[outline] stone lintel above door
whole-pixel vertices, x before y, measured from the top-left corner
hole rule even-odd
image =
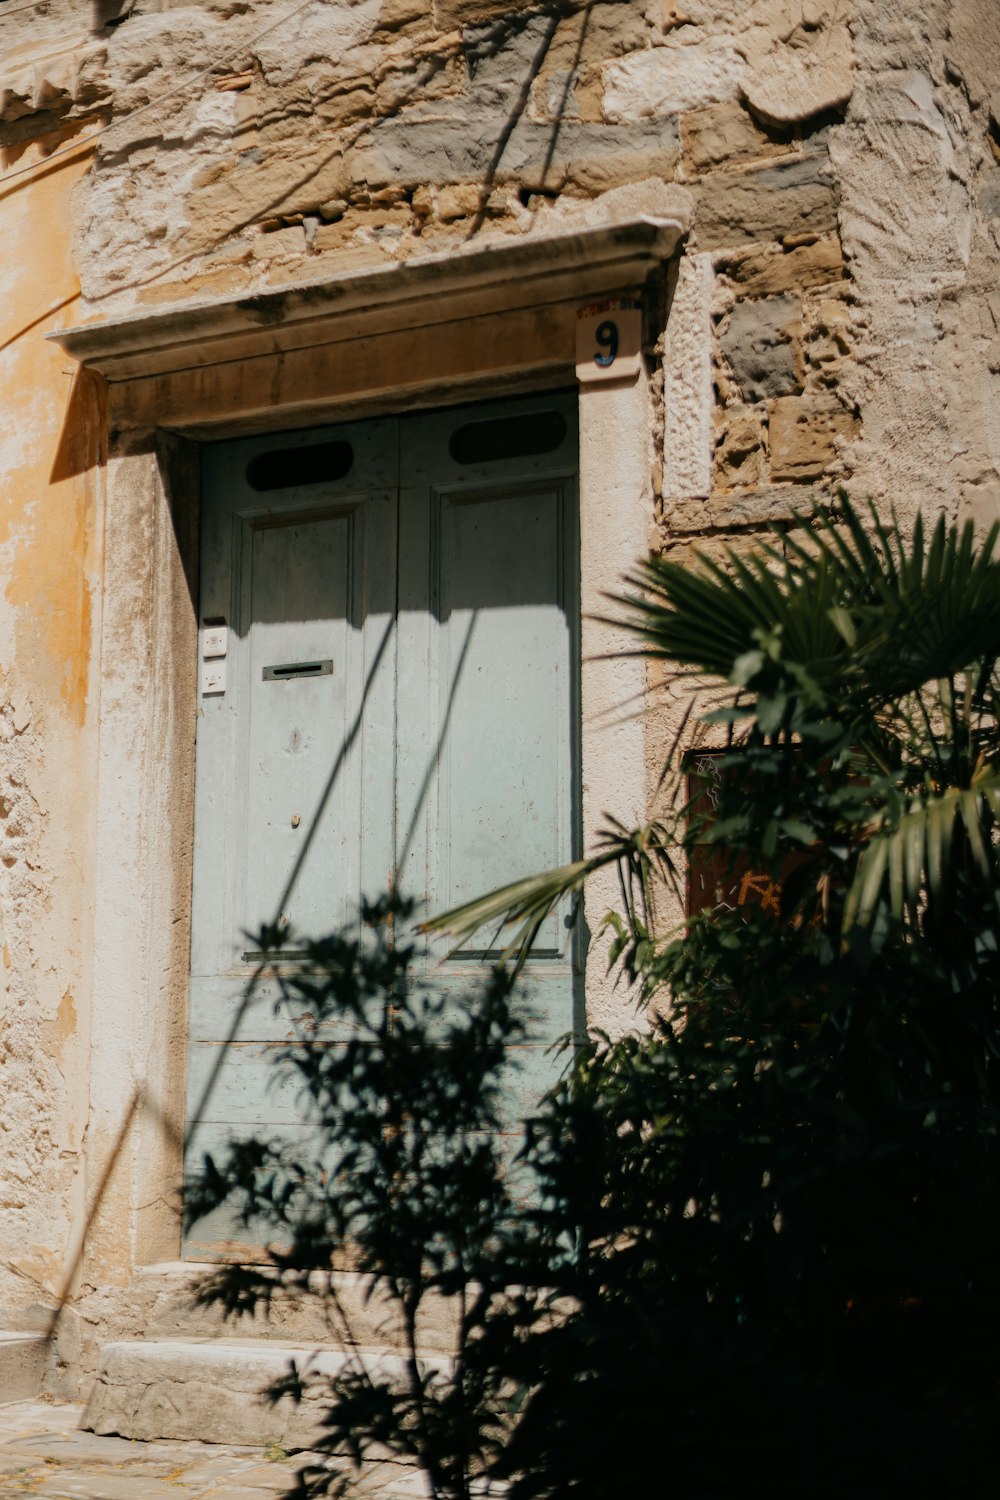
[[[505,374],[521,381],[572,376],[576,317],[579,307],[598,298],[642,290],[676,252],[685,227],[675,219],[638,217],[628,221],[500,240],[305,284],[236,299],[217,299],[58,330],[48,336],[82,365],[100,372],[108,382],[112,422],[119,428],[164,426],[193,431],[208,424],[220,436],[219,423],[289,424],[290,418],[370,401],[386,390],[418,400],[479,379],[492,381]]]

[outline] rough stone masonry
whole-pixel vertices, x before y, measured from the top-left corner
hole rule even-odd
[[[85,489],[74,512],[49,506],[27,456],[55,444],[67,379],[40,338],[62,318],[105,318],[218,297],[236,298],[453,247],[627,213],[672,212],[689,225],[662,339],[649,348],[656,421],[651,435],[654,543],[674,552],[735,542],[844,485],[909,519],[918,508],[990,522],[1000,512],[1000,5],[990,0],[244,0],[0,0],[0,213],[4,302],[13,322],[0,339],[6,415],[0,422],[8,574],[0,617],[3,860],[0,872],[5,998],[0,1020],[6,1196],[0,1211],[0,1297],[10,1326],[23,1326],[53,1299],[80,1219],[87,1116],[77,1062],[88,1043],[87,918],[92,903],[86,777],[99,752],[84,662],[79,726],[69,718],[72,650],[55,643],[43,663],[24,631],[43,617],[47,572],[14,586],[30,537],[40,558],[76,558],[83,602],[100,593],[101,543]],[[100,1339],[143,1332],[148,1310],[129,1288],[95,1276],[72,1288],[60,1389],[73,1392]],[[40,301],[24,280],[63,235],[72,284]],[[69,199],[47,196],[44,163],[93,137]],[[62,448],[46,470],[54,484],[77,472]]]
[[[107,127],[73,204],[77,264],[88,310],[100,314],[210,295],[239,294],[488,236],[527,234],[633,183],[636,204],[662,202],[655,189],[669,183],[690,207],[689,263],[704,266],[699,282],[711,329],[710,442],[694,457],[668,442],[661,512],[665,538],[755,525],[783,513],[814,485],[845,481],[882,502],[966,505],[985,516],[1000,499],[995,381],[997,224],[1000,211],[998,13],[991,0],[689,0],[557,0],[548,4],[480,0],[317,0],[303,6],[271,0],[148,0],[95,4],[84,28],[81,3],[56,0],[0,26],[2,137],[5,147],[85,118]]]

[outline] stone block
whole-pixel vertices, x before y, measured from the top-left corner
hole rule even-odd
[[[11,1402],[36,1399],[42,1391],[49,1348],[49,1341],[44,1334],[35,1332],[0,1332],[0,1404]]]
[[[482,189],[476,184],[458,184],[442,187],[437,195],[436,208],[436,217],[444,223],[476,215],[479,208]]]
[[[575,70],[559,69],[541,73],[533,86],[530,110],[531,118],[549,121],[573,119],[597,123],[603,122],[603,88],[599,69],[591,67]]]
[[[531,118],[550,121],[557,119],[579,119],[582,115],[575,95],[581,78],[579,72],[563,69],[559,69],[539,75],[532,89],[529,111]]]
[[[764,296],[822,285],[844,277],[844,263],[839,238],[834,235],[815,238],[811,243],[796,245],[790,249],[768,248],[747,251],[728,261],[721,267],[736,286],[739,295],[753,297]]]
[[[685,231],[690,222],[692,205],[690,192],[680,184],[665,181],[658,175],[615,186],[593,198],[574,197],[565,192],[545,208],[545,221],[553,228],[578,223],[590,225],[617,224],[639,217],[674,219]],[[707,354],[711,332],[706,313],[705,334],[700,346]],[[696,257],[684,256],[679,269],[681,278]],[[677,297],[671,304],[670,320],[676,327]],[[711,280],[710,258],[704,256],[701,263],[708,262],[705,274]]]
[[[703,180],[694,226],[699,248],[706,250],[753,241],[781,239],[785,235],[808,231],[824,237],[837,229],[837,194],[833,184],[827,152],[817,147],[799,158],[745,173],[712,173]]]
[[[465,68],[459,57],[442,57],[430,61],[426,57],[412,56],[405,59],[398,58],[380,74],[375,93],[374,105],[377,115],[389,115],[412,104],[416,98],[425,101],[463,95],[465,90]],[[347,101],[354,108],[361,100]]]
[[[760,159],[788,154],[794,149],[790,139],[771,136],[760,127],[739,103],[724,102],[706,106],[683,116],[680,123],[682,159],[686,173],[696,177],[722,166],[733,166]]]
[[[836,440],[854,435],[856,419],[836,399],[826,396],[803,395],[782,397],[769,404],[769,444],[771,478],[791,480],[817,478],[836,458]]]
[[[654,177],[668,180],[674,176],[679,152],[679,138],[676,123],[648,122],[637,125],[606,125],[572,121],[564,123],[559,132],[547,183],[558,182],[561,177],[590,195]],[[550,149],[552,126],[525,126],[516,129],[500,166],[500,178],[522,178],[529,186],[541,181],[541,167]]]
[[[423,186],[414,190],[412,195],[411,204],[414,215],[421,222],[430,218],[434,210],[435,195],[430,188]]]
[[[721,410],[717,417],[718,433],[715,454],[715,479],[718,487],[725,488],[757,484],[760,478],[763,458],[763,440],[761,412],[753,407],[734,405]]]
[[[850,310],[842,298],[825,297],[812,303],[808,310],[802,345],[807,369],[824,383],[833,384],[843,361],[850,353],[852,345]]]
[[[709,510],[713,526],[721,528],[765,524],[790,519],[796,515],[807,515],[828,496],[818,487],[789,484],[784,486],[769,486],[726,494],[715,494],[709,497]]]
[[[347,155],[344,163],[353,181],[375,188],[395,183],[413,187],[485,180],[508,116],[499,109],[470,114],[460,101],[406,111],[401,116],[378,122]],[[511,135],[497,169],[497,182],[512,180],[530,190],[571,180],[590,193],[652,176],[671,176],[679,145],[676,130],[655,122],[626,126],[606,126],[580,121],[565,121],[558,133],[551,162],[545,170],[552,143],[552,125],[522,119]]]
[[[393,31],[420,21],[432,21],[434,8],[432,0],[382,0],[378,20],[380,29]]]
[[[370,238],[373,234],[378,237],[401,235],[413,226],[413,217],[408,205],[394,205],[360,204],[353,206],[338,222],[319,225],[316,231],[314,242],[316,252],[341,249],[355,241],[359,236]]]
[[[800,298],[785,294],[761,299],[738,301],[733,308],[728,325],[720,339],[720,346],[745,402],[755,402],[787,395],[800,389],[798,347],[802,310]]]
[[[750,108],[762,119],[776,126],[789,126],[804,122],[823,112],[844,106],[850,100],[854,84],[854,55],[849,29],[843,24],[822,32],[815,47],[783,46],[757,60],[744,79],[744,93]]]
[[[300,224],[260,234],[253,243],[252,253],[255,260],[269,260],[304,255],[306,245],[304,232]]]
[[[198,1305],[195,1294],[204,1280],[204,1266],[175,1262],[136,1270],[130,1294],[137,1317],[145,1327],[145,1342],[178,1343],[231,1341],[234,1336],[253,1345],[265,1340],[281,1345],[323,1346],[329,1338],[328,1308],[323,1298],[303,1297],[283,1290],[278,1272],[272,1276],[273,1285],[266,1303],[233,1324],[218,1307]],[[353,1343],[368,1348],[404,1350],[406,1346],[405,1321],[397,1305],[373,1289],[370,1277],[360,1273],[339,1271],[334,1274],[335,1292]],[[460,1314],[458,1302],[439,1296],[424,1299],[418,1326],[418,1347],[425,1352],[446,1353],[454,1348]]]
[[[340,128],[369,118],[375,109],[376,93],[369,79],[361,81],[347,80],[341,83],[332,83],[322,98],[310,107],[313,118],[321,120],[328,126]]]
[[[736,98],[747,65],[733,38],[721,35],[705,41],[683,46],[666,46],[636,52],[605,69],[605,117],[614,124],[673,116],[709,103]]]
[[[573,96],[579,118],[585,121],[603,122],[603,84],[600,69],[593,67],[582,70],[574,87]]]
[[[360,0],[357,4],[313,5],[289,14],[286,24],[262,30],[252,44],[251,55],[255,57],[266,82],[273,87],[298,87],[312,75],[319,81],[321,75],[334,75],[343,68],[356,74],[363,65],[363,49],[377,31],[380,0]],[[208,59],[213,56],[219,43],[214,38],[207,49]],[[321,85],[313,97],[322,93]]]
[[[522,18],[512,15],[485,24],[466,26],[461,34],[461,47],[475,100],[474,107],[479,108],[499,100],[490,98],[491,93],[505,92],[513,98],[521,89],[532,68],[538,66],[538,55],[548,33],[547,17],[538,15]],[[552,69],[559,65],[552,55],[551,40],[543,59],[545,67]]]
[[[213,270],[176,280],[159,280],[148,286],[138,287],[136,294],[137,301],[144,306],[159,306],[196,297],[223,296],[234,297],[247,294],[248,288],[247,273],[242,265]]]
[[[670,507],[664,518],[671,533],[710,531],[763,526],[790,519],[797,515],[809,515],[814,508],[831,497],[817,485],[787,484],[714,492],[706,500],[692,499]],[[719,562],[725,559],[717,551],[698,542],[698,550],[715,554]]]
[[[713,404],[711,306],[714,283],[711,260],[708,255],[686,254],[681,257],[667,321],[663,364],[665,421],[663,490],[668,497],[706,496],[710,491],[713,438],[711,413]]]
[[[618,152],[592,152],[571,157],[565,163],[564,184],[589,196],[604,194],[620,186],[643,182],[652,176],[668,181],[673,178],[676,169],[677,157],[666,142],[650,147],[633,143],[624,143]],[[551,173],[546,181],[551,185],[554,176],[558,182],[558,175]]]
[[[443,30],[461,26],[470,26],[507,15],[515,8],[509,0],[434,0],[433,7],[434,17],[438,27]]]
[[[529,13],[527,18],[508,5],[487,20],[463,26],[462,43],[471,76],[478,83],[505,83],[519,90],[533,65],[537,68],[543,48],[543,72],[586,72],[645,45],[646,27],[638,0],[614,0],[574,10],[550,30],[549,14]]]
[[[621,0],[611,0],[611,3],[596,3],[579,9],[560,21],[553,38],[546,61],[547,65],[566,68],[596,66],[644,48],[646,44],[647,30],[641,5],[634,0],[624,5]]]
[[[720,545],[716,538],[686,537],[684,532],[701,530],[698,526],[675,525],[674,511],[669,508],[657,528],[658,534],[655,545],[650,548],[666,560],[690,569],[696,569],[705,556],[714,556]]]

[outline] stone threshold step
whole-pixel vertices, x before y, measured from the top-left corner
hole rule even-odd
[[[317,1276],[315,1295],[287,1294],[281,1286],[279,1273],[273,1272],[273,1290],[255,1314],[241,1314],[237,1320],[228,1320],[221,1306],[203,1306],[199,1299],[206,1280],[219,1272],[219,1264],[174,1261],[137,1268],[130,1289],[131,1304],[145,1340],[242,1339],[318,1347],[330,1341],[329,1294],[325,1276]],[[350,1344],[403,1351],[405,1347],[405,1332],[397,1308],[374,1287],[370,1275],[339,1269],[333,1278],[339,1312],[350,1331]],[[446,1298],[427,1298],[421,1314],[420,1349],[446,1351],[452,1349],[460,1309]],[[268,1277],[266,1268],[256,1268]]]
[[[402,1355],[382,1348],[341,1349],[254,1339],[196,1338],[175,1340],[143,1340],[109,1343],[101,1349],[97,1376],[84,1411],[82,1426],[98,1434],[145,1440],[169,1439],[252,1446],[274,1445],[289,1452],[312,1448],[321,1433],[324,1405],[319,1394],[308,1395],[297,1405],[287,1397],[271,1406],[262,1395],[263,1389],[286,1374],[293,1360],[299,1370],[334,1377],[350,1359],[361,1356],[375,1379],[395,1384],[405,1369]],[[420,1356],[423,1361],[444,1369],[448,1361],[441,1355]]]
[[[41,1333],[12,1331],[0,1331],[0,1404],[36,1399],[42,1391],[50,1341]]]

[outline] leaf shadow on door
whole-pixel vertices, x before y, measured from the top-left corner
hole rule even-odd
[[[326,808],[348,756],[362,729],[366,705],[397,623],[391,618],[387,622],[365,679],[363,691],[350,729],[341,744],[335,757],[320,800],[311,818],[299,851],[276,907],[270,928],[277,933],[280,914],[285,908],[294,889]],[[205,1114],[227,1056],[227,1048],[236,1041],[268,961],[264,960],[258,964],[246,984],[223,1045],[219,1048],[196,1105],[190,1113],[186,1130],[186,1146],[188,1150]]]
[[[389,619],[368,670],[362,695],[350,729],[337,751],[321,797],[310,819],[301,847],[276,905],[272,921],[260,936],[266,950],[270,947],[269,939],[278,938],[280,917],[288,904],[321,824],[326,807],[349,755],[362,730],[367,703],[396,626],[396,619]],[[411,850],[416,827],[433,780],[434,770],[447,736],[453,706],[475,626],[477,611],[468,624],[448,695],[446,710],[438,733],[434,751],[428,762],[420,793],[394,873],[397,888],[402,882],[402,873]],[[236,1042],[268,961],[262,960],[249,978],[227,1034],[188,1121],[186,1145],[189,1150],[208,1107],[226,1059],[226,1048]]]

